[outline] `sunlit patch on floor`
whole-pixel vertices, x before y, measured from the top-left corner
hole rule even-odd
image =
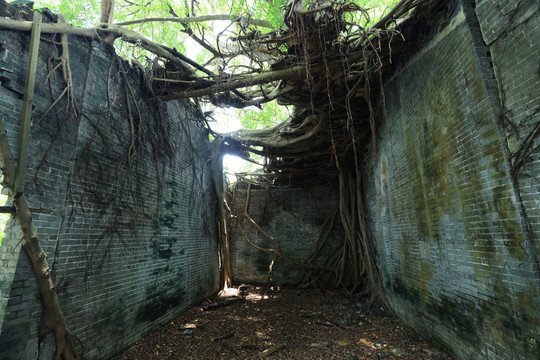
[[[402,324],[388,312],[380,309],[367,311],[368,298],[337,291],[304,290],[263,286],[242,285],[228,288],[218,296],[208,300],[172,321],[165,327],[141,340],[115,360],[180,359],[256,359],[262,357],[276,359],[335,359],[343,360],[347,358],[370,359],[391,359],[404,358],[449,360],[450,358],[424,341]]]
[[[265,287],[259,286],[250,286],[243,284],[237,287],[230,286],[232,287],[225,286],[223,290],[220,291],[218,295],[220,298],[224,298],[236,296],[240,296],[244,297],[247,301],[255,301],[266,300],[270,298],[269,293],[272,292],[272,297],[280,296],[276,293],[279,292],[281,288],[278,286]]]

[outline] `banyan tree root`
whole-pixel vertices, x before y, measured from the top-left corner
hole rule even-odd
[[[342,166],[339,171],[340,195],[340,213],[345,233],[345,240],[343,248],[343,254],[340,258],[338,267],[339,271],[339,277],[336,284],[355,292],[359,292],[370,296],[370,305],[374,303],[385,304],[385,300],[378,271],[373,260],[371,248],[367,232],[367,226],[365,222],[365,211],[362,197],[361,178],[357,168],[355,172],[346,166]]]
[[[251,185],[248,184],[246,201],[243,214],[239,216],[237,226],[246,242],[259,251],[270,253],[274,256],[269,265],[268,280],[270,277],[274,263],[279,259],[300,266],[305,274],[299,284],[302,287],[327,287],[344,288],[352,292],[358,292],[370,296],[369,305],[376,304],[385,305],[385,300],[378,272],[372,257],[364,219],[365,215],[361,193],[361,183],[358,174],[356,176],[345,167],[340,168],[340,203],[339,210],[345,233],[344,241],[334,256],[329,259],[326,264],[316,264],[316,259],[334,226],[337,210],[325,221],[313,249],[303,262],[294,260],[283,253],[278,240],[263,230],[248,213]],[[271,240],[274,244],[275,248],[262,248],[249,239],[241,224],[242,219],[245,219],[254,226],[261,235]]]
[[[281,259],[287,262],[301,267],[304,271],[304,273],[314,270],[321,270],[332,271],[333,269],[325,265],[314,264],[312,261],[324,243],[327,237],[321,238],[321,234],[313,250],[304,261],[298,261],[284,254],[282,250],[278,239],[272,236],[262,229],[250,215],[248,211],[251,189],[251,184],[248,184],[248,187],[246,201],[244,208],[244,213],[238,217],[237,226],[246,242],[251,246],[260,251],[273,254],[273,257],[269,265],[269,270],[267,276],[270,282],[273,266],[278,259]],[[241,221],[246,218],[257,230],[262,235],[272,241],[275,247],[271,248],[266,248],[259,246],[249,239],[242,226],[241,225]],[[328,236],[328,231],[325,235]]]
[[[50,333],[54,333],[56,340],[56,351],[55,360],[71,360],[79,358],[73,338],[62,312],[55,286],[51,276],[51,270],[47,261],[47,256],[40,243],[38,235],[32,221],[32,216],[25,195],[14,191],[16,162],[11,152],[3,121],[0,121],[0,163],[2,167],[4,178],[3,186],[9,189],[14,201],[16,209],[16,216],[19,222],[23,236],[23,241],[22,245],[28,255],[37,279],[43,304],[43,312],[41,328],[39,333],[40,339]]]

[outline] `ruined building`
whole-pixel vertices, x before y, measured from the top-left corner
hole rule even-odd
[[[406,47],[397,50],[373,96],[373,129],[366,119],[363,152],[355,153],[361,185],[355,184],[355,199],[362,199],[370,255],[387,305],[406,323],[446,347],[458,359],[540,359],[540,39],[540,5],[539,1],[451,0],[431,10],[429,24],[419,15],[404,32]],[[47,76],[59,55],[59,47],[51,41],[40,41],[24,189],[36,229],[47,256],[63,313],[71,330],[85,346],[87,359],[107,359],[220,288],[220,231],[221,203],[214,190],[211,149],[204,114],[191,100],[155,101],[150,97],[143,70],[117,57],[113,48],[89,37],[69,35],[69,51],[72,85],[57,107],[49,108],[66,87],[60,71]],[[340,203],[340,184],[335,167],[324,174],[312,174],[313,180],[267,187],[238,183],[228,201],[234,215],[246,212],[269,234],[280,241],[280,252],[300,262],[310,254],[324,225],[329,230],[314,262],[331,260],[347,231],[337,210]],[[52,334],[38,341],[42,306],[35,276],[21,242],[21,229],[13,217],[0,246],[0,359],[53,359],[55,344]],[[0,114],[13,153],[17,154],[30,38],[30,32],[3,28],[0,32]],[[236,282],[266,282],[272,253],[261,252],[247,242],[238,227],[240,223],[250,240],[263,249],[274,246],[271,240],[247,225],[246,216],[229,219],[230,277]],[[272,281],[279,284],[297,284],[303,273],[297,264],[278,259],[273,267]],[[335,220],[331,228],[325,220],[331,217]]]

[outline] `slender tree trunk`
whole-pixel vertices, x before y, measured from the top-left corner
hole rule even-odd
[[[4,178],[3,186],[9,189],[14,200],[14,204],[16,209],[16,216],[19,222],[23,236],[23,247],[27,252],[38,282],[43,303],[43,312],[41,328],[39,334],[41,338],[49,333],[54,332],[56,339],[56,353],[55,360],[70,360],[79,358],[72,336],[68,328],[60,306],[59,299],[51,276],[51,272],[47,260],[47,256],[42,248],[35,228],[32,222],[32,216],[24,193],[15,193],[14,189],[15,183],[15,174],[16,164],[10,148],[3,121],[0,121],[0,164],[2,167]]]
[[[115,0],[101,0],[101,12],[100,19],[101,23],[113,23],[114,13]]]
[[[223,174],[223,155],[221,149],[222,139],[218,138],[212,142],[211,147],[212,151],[210,165],[214,189],[217,199],[217,206],[219,225],[219,239],[221,263],[220,276],[220,288],[231,285],[230,280],[230,268],[229,249],[227,227],[227,223],[225,213],[225,205],[224,198],[225,194]]]

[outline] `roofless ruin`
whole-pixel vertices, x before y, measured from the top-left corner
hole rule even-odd
[[[113,22],[114,1],[103,1],[100,26],[79,28],[48,9],[34,10],[31,2],[0,3],[0,156],[4,188],[10,199],[1,211],[11,214],[0,247],[0,358],[106,359],[231,283],[277,284],[305,288],[336,288],[369,296],[369,303],[387,308],[415,330],[440,344],[457,359],[532,359],[540,357],[540,68],[540,3],[533,0],[403,0],[370,26],[369,12],[354,2],[319,0],[307,2],[292,0],[282,8],[282,27],[247,15],[178,16],[170,3],[170,17]],[[212,130],[211,116],[200,104],[251,109],[272,101],[294,108],[289,118],[273,127],[222,133]],[[202,64],[175,49],[152,41],[129,27],[146,22],[178,23],[212,54],[212,61]],[[193,34],[189,24],[230,19],[228,39],[215,46]],[[235,185],[224,180],[222,159],[228,153],[262,164],[262,171],[239,175]],[[145,54],[147,62],[116,55],[129,45],[133,54]],[[234,67],[230,61],[240,54],[250,61]]]

